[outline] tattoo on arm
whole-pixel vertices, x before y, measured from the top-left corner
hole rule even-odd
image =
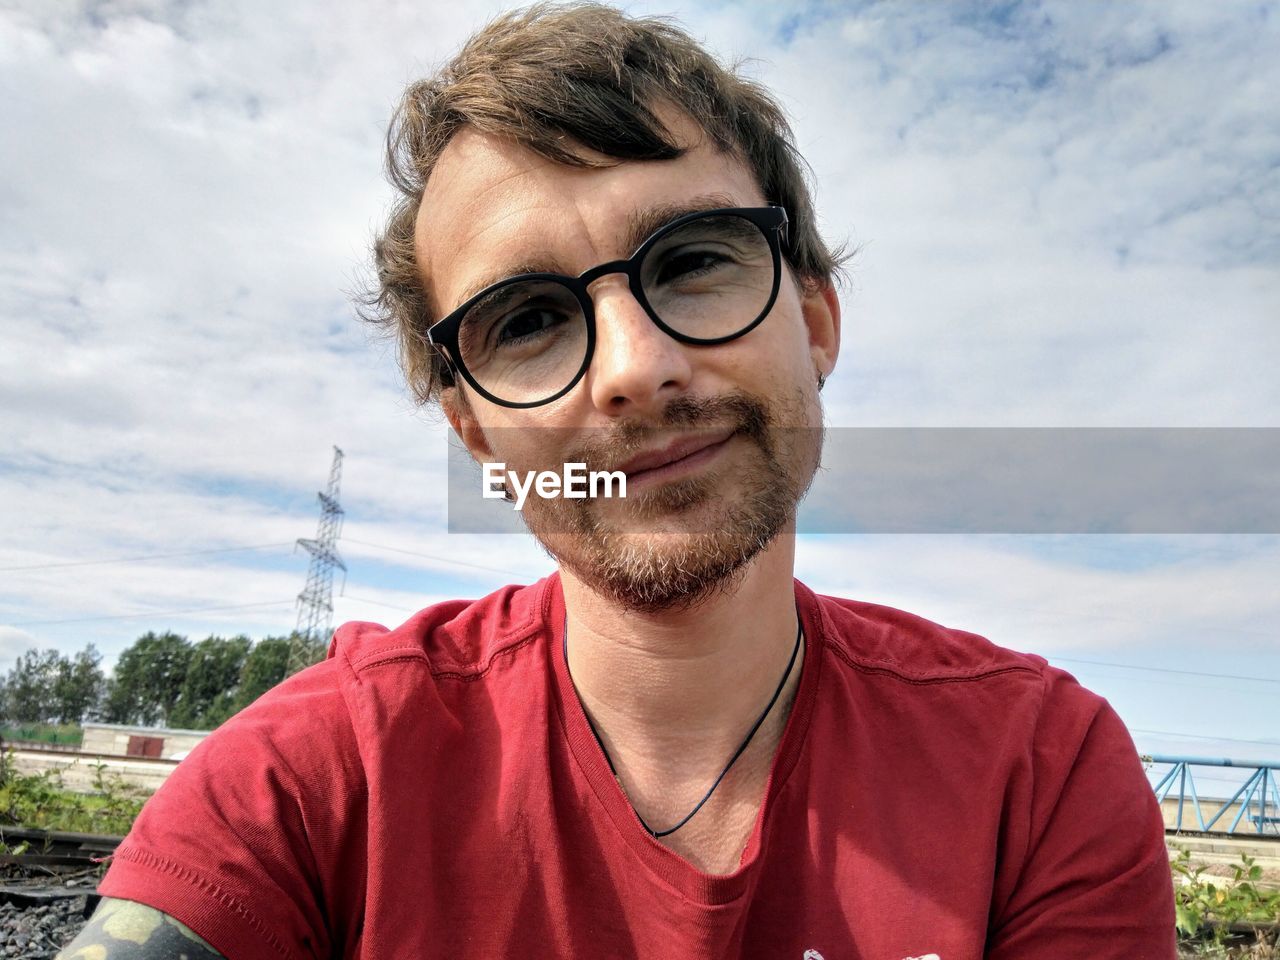
[[[76,938],[58,953],[54,960],[226,960],[192,931],[169,915],[139,903],[120,899],[104,898],[87,924]]]

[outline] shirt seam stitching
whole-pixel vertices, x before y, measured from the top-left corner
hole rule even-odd
[[[541,625],[541,619],[537,614],[540,604],[535,602],[530,613],[523,623],[512,629],[499,641],[502,645],[491,653],[483,664],[472,670],[443,668],[439,669],[432,668],[430,659],[421,647],[405,646],[372,652],[362,657],[348,658],[354,674],[358,675],[367,669],[387,663],[419,660],[427,664],[433,678],[458,680],[464,682],[481,679],[491,671],[497,659],[516,652],[532,641]],[[547,594],[544,585],[543,594]]]
[[[180,878],[222,902],[248,921],[252,928],[283,957],[293,960],[294,955],[272,933],[265,923],[233,896],[220,888],[217,884],[178,864],[145,851],[127,846],[117,852],[117,856]]]
[[[891,661],[864,662],[854,658],[839,644],[824,637],[824,646],[831,652],[845,662],[848,667],[862,673],[880,675],[887,675],[906,683],[923,686],[947,683],[973,682],[987,679],[1009,673],[1026,673],[1042,678],[1042,672],[1030,666],[1014,665],[995,667],[972,674],[958,676],[912,677],[888,665]],[[884,666],[872,665],[883,662]]]
[[[419,659],[426,660],[425,652],[419,647],[406,646],[386,650],[379,650],[357,657],[348,659],[354,669],[358,671],[367,666],[373,665],[384,660],[397,659]]]
[[[517,652],[527,646],[536,638],[536,634],[532,633],[514,641],[494,652],[483,666],[474,671],[449,670],[445,669],[431,671],[433,678],[470,682],[482,679],[490,673],[499,657],[504,658]]]

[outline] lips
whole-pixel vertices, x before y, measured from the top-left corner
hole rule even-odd
[[[636,475],[674,465],[703,451],[727,442],[736,432],[732,427],[725,427],[716,431],[683,437],[660,447],[641,453],[625,461],[614,469],[622,471],[630,478]]]

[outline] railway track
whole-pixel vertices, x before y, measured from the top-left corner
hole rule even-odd
[[[71,938],[96,907],[100,899],[95,889],[109,859],[123,837],[0,826],[0,956],[41,960],[53,957],[58,947]],[[1280,932],[1274,924],[1232,924],[1227,929],[1239,936],[1238,942],[1253,941],[1259,934],[1264,941],[1275,943]],[[1191,840],[1221,840],[1220,836],[1185,831],[1180,838]],[[22,936],[20,953],[9,952],[9,944],[19,942],[16,938]],[[42,940],[39,931],[41,924],[49,930]],[[20,926],[31,934],[16,932]]]
[[[121,841],[121,837],[53,831],[21,827],[0,827],[0,903],[28,904],[63,897],[86,896],[90,907],[97,904],[95,888],[108,859]]]
[[[121,837],[0,826],[0,956],[8,960],[53,960],[61,947],[75,937],[101,900],[95,889],[105,867],[105,862],[121,841]]]

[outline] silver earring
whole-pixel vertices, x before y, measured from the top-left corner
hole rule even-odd
[[[819,391],[821,391],[825,385],[826,379],[825,375],[823,373],[819,372],[817,376],[817,386]]]
[[[507,502],[514,502],[515,498],[512,492],[505,482],[505,479],[498,479],[491,482],[489,489],[492,492],[501,492],[502,499]]]

